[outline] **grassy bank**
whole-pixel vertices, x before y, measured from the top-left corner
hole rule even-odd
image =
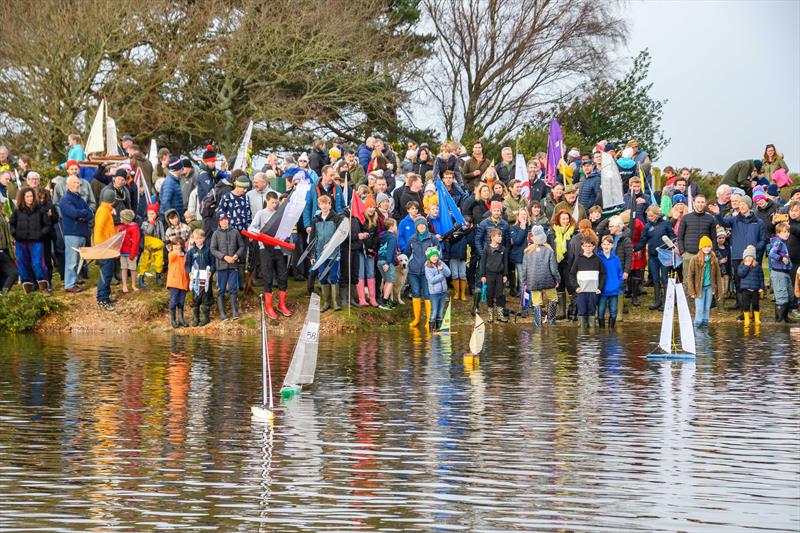
[[[112,286],[113,296],[117,299],[114,312],[104,311],[96,303],[96,274],[93,270],[92,277],[87,283],[88,290],[75,294],[66,293],[58,287],[50,297],[39,294],[23,295],[18,288],[3,300],[3,311],[0,320],[0,331],[20,332],[32,330],[51,333],[117,333],[140,332],[173,332],[168,319],[168,294],[165,289],[152,286],[137,292],[122,293],[119,285]],[[374,331],[394,327],[406,328],[411,316],[410,301],[393,311],[386,311],[371,307],[327,312],[322,315],[321,328],[325,333],[348,333]],[[198,335],[248,335],[257,332],[260,317],[258,293],[253,292],[240,296],[241,320],[220,321],[216,317],[216,305],[212,312],[212,322],[204,327],[178,329],[178,333]],[[291,317],[270,321],[270,330],[280,334],[294,334],[301,329],[307,303],[305,282],[290,282],[288,294],[290,307],[295,314]],[[648,309],[653,297],[651,288],[638,308],[628,307],[629,313],[620,315],[620,328],[644,323],[659,324],[663,313]],[[470,325],[473,319],[470,313],[471,299],[467,302],[454,301],[452,319],[454,326]],[[712,323],[736,323],[737,312],[714,309],[712,313]],[[770,323],[774,314],[774,304],[768,298],[762,301],[762,316],[765,323]],[[531,318],[512,318],[511,323],[531,323]],[[516,310],[519,303],[514,299],[509,301],[509,307]],[[191,320],[191,309],[187,304],[186,313],[187,322]],[[563,321],[561,327],[574,327],[576,323]],[[481,314],[486,318],[486,306],[482,303]]]

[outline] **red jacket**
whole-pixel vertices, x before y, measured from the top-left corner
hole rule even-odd
[[[126,224],[121,224],[116,227],[117,232],[124,231],[125,235],[122,246],[120,250],[121,255],[128,255],[131,259],[135,259],[139,255],[141,235],[139,227],[135,222],[133,222]]]
[[[642,270],[646,268],[647,264],[647,259],[646,250],[641,250],[633,252],[632,264],[631,269],[634,270]],[[636,218],[633,223],[632,240],[632,244],[634,247],[639,243],[644,228],[644,224],[640,219]]]

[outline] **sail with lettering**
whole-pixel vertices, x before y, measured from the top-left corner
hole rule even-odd
[[[294,350],[291,362],[284,379],[280,397],[287,399],[292,397],[301,392],[302,386],[313,384],[317,360],[319,340],[320,318],[320,297],[316,294],[311,294],[308,311],[301,332]]]

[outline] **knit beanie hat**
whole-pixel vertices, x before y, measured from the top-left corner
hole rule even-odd
[[[168,159],[168,169],[173,172],[181,171],[183,167],[183,161],[177,157],[173,156]]]
[[[241,187],[239,188],[249,189],[250,185],[250,181],[246,175],[241,175],[236,178],[235,185],[235,187]]]
[[[432,183],[428,183],[425,188],[425,192],[436,192],[436,188],[434,184]]]
[[[753,201],[756,202],[761,198],[762,199],[766,199],[766,195],[762,187],[755,187],[753,193]]]
[[[112,189],[108,188],[109,189],[103,189],[101,193],[100,198],[101,202],[108,203],[114,203],[116,200],[116,193]]]
[[[754,246],[752,245],[748,245],[745,249],[743,255],[743,260],[747,257],[749,256],[755,258],[756,258],[756,250]]]
[[[207,163],[211,163],[216,162],[217,154],[214,149],[212,145],[208,144],[206,148],[202,155],[203,162]]]
[[[625,158],[632,159],[634,155],[634,151],[632,147],[628,147],[622,150],[622,157]]]
[[[79,166],[78,162],[75,160],[70,160],[66,162],[66,164],[65,168],[68,169],[73,166]]]
[[[533,240],[534,244],[540,245],[544,245],[547,241],[547,237],[543,228],[541,225],[535,225],[532,229]]]
[[[120,212],[120,219],[124,222],[129,223],[133,221],[135,217],[135,213],[131,210],[130,209],[126,209]]]
[[[723,237],[727,238],[727,234],[726,230],[722,227],[719,227],[716,232],[716,238]]]
[[[710,247],[712,246],[712,242],[710,238],[706,235],[704,235],[700,238],[699,243],[699,248],[701,249],[705,247]]]
[[[777,197],[779,194],[779,189],[777,185],[778,184],[772,183],[767,186],[767,187],[766,191],[767,195],[773,197]]]
[[[427,232],[428,227],[428,223],[426,219],[422,217],[418,219],[417,220],[415,224],[415,229],[418,229],[421,225],[425,227],[425,228]]]
[[[741,200],[741,202],[747,204],[748,208],[752,208],[753,204],[753,199],[749,196],[743,196]]]
[[[425,255],[426,259],[430,260],[432,256],[436,255],[438,257],[440,254],[439,249],[436,247],[431,247],[426,250]]]
[[[760,160],[754,160],[753,163],[753,165],[757,171],[760,171],[762,167],[762,161]]]
[[[309,157],[307,153],[305,152],[303,152],[298,158],[298,162],[302,161],[309,162]]]
[[[382,193],[378,193],[377,197],[376,204],[380,205],[383,201],[389,201],[392,199],[386,193],[380,192]]]
[[[364,202],[365,208],[374,207],[376,207],[376,203],[375,200],[372,195],[368,195],[365,199]]]
[[[677,204],[680,203],[685,204],[687,203],[686,198],[683,194],[679,193],[677,193],[673,195],[673,204]]]
[[[128,179],[129,175],[128,171],[124,168],[118,168],[115,172],[115,177],[122,177]]]

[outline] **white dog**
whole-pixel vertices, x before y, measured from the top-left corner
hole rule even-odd
[[[398,263],[395,268],[396,278],[392,292],[392,297],[395,302],[400,305],[404,304],[401,297],[408,275],[408,257],[404,254],[399,254],[397,257]]]

